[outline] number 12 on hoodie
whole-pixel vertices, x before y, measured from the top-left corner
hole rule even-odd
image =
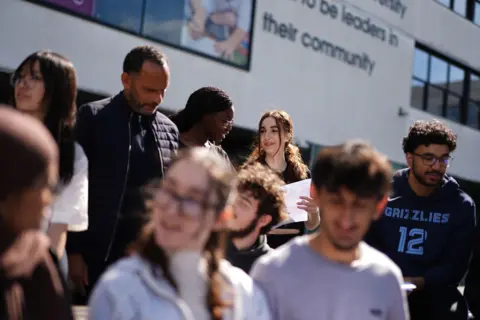
[[[424,242],[427,238],[427,231],[423,229],[419,228],[415,228],[409,229],[406,227],[402,226],[399,228],[400,236],[397,252],[404,252],[408,254],[417,255],[423,255],[424,249],[424,245],[423,247]]]

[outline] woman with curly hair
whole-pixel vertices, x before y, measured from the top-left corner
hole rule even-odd
[[[310,173],[308,168],[302,160],[299,148],[292,143],[293,137],[293,123],[289,114],[284,111],[278,110],[273,110],[263,114],[259,122],[256,145],[249,157],[246,163],[259,162],[269,167],[278,173],[286,184],[292,183],[310,178]],[[302,222],[289,224],[274,231],[268,242],[271,247],[275,248],[285,243],[294,237],[309,232],[314,231],[320,223],[319,212],[312,199],[308,196],[299,198],[298,208],[305,210],[308,215],[308,220],[304,223]]]

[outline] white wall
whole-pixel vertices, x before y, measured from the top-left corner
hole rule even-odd
[[[401,151],[401,140],[416,111],[412,110],[409,117],[398,117],[399,106],[408,107],[410,99],[410,85],[414,40],[399,31],[395,31],[399,42],[397,47],[356,30],[337,19],[327,17],[314,10],[302,7],[298,1],[288,0],[267,1],[259,0],[257,4],[251,71],[246,72],[200,57],[164,46],[162,48],[169,58],[172,71],[172,81],[164,104],[170,108],[182,108],[191,92],[205,85],[219,86],[231,94],[236,104],[236,124],[255,130],[261,113],[274,107],[283,108],[291,114],[294,121],[296,134],[300,139],[322,144],[337,143],[349,138],[360,137],[368,140],[395,161],[403,162],[404,157]],[[72,60],[77,68],[80,88],[113,95],[121,89],[120,76],[123,58],[130,49],[137,45],[148,43],[146,40],[26,2],[15,0],[0,0],[0,68],[14,69],[26,55],[41,48],[49,48],[64,54]],[[376,63],[372,74],[321,53],[304,48],[299,39],[293,42],[280,38],[262,30],[264,12],[270,12],[278,21],[293,23],[299,30],[299,36],[304,31],[355,52],[367,54]],[[459,128],[459,148],[452,171],[459,175],[480,181],[480,173],[470,151],[480,143],[480,132]],[[348,11],[366,18],[371,17],[353,6],[347,6]],[[380,18],[372,20],[379,27],[389,29],[389,25]],[[335,3],[341,10],[341,2]]]

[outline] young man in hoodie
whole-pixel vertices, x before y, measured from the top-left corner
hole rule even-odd
[[[283,190],[281,188],[284,184],[277,174],[270,169],[258,163],[254,163],[241,170],[238,175],[238,194],[233,206],[233,217],[231,229],[231,240],[227,249],[226,258],[235,266],[240,268],[248,273],[255,260],[261,256],[272,250],[268,245],[266,235],[274,226],[288,218],[285,207]]]
[[[408,296],[412,319],[466,319],[466,306],[457,288],[467,269],[472,249],[475,224],[475,205],[472,199],[460,189],[458,183],[445,173],[452,160],[451,154],[456,148],[456,135],[443,123],[437,120],[431,121],[416,121],[410,128],[408,134],[403,140],[403,148],[409,168],[398,171],[394,176],[391,196],[381,218],[372,227],[367,237],[369,243],[389,256],[401,269],[406,281],[416,285],[416,289]]]

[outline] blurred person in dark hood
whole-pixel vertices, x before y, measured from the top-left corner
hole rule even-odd
[[[472,248],[475,224],[475,204],[468,194],[461,190],[456,180],[445,173],[452,162],[451,154],[456,148],[457,138],[454,132],[443,123],[437,120],[430,121],[416,121],[410,128],[408,134],[403,140],[403,148],[409,168],[398,171],[393,177],[393,190],[381,219],[374,223],[367,237],[367,241],[376,248],[388,255],[401,269],[406,281],[416,285],[416,289],[408,296],[412,319],[466,319],[466,304],[457,287],[467,271]]]
[[[73,319],[66,286],[53,259],[53,255],[48,249],[50,244],[48,238],[40,231],[46,210],[52,203],[57,185],[59,160],[58,149],[54,140],[46,128],[37,120],[30,116],[22,114],[12,109],[0,106],[0,174],[2,181],[0,188],[0,319]]]

